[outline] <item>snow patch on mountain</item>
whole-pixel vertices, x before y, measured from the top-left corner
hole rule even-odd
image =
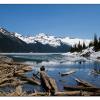
[[[13,37],[14,35],[14,34],[10,32],[5,29],[0,27],[0,32],[5,35],[8,36]]]
[[[27,43],[29,44],[30,43],[34,43],[39,42],[45,45],[48,44],[55,47],[58,46],[60,46],[62,42],[64,44],[73,46],[74,44],[78,44],[80,40],[80,44],[83,44],[84,41],[85,43],[88,47],[88,43],[89,44],[91,40],[87,39],[83,39],[73,38],[65,37],[61,38],[50,35],[50,36],[46,34],[42,33],[37,34],[39,35],[33,36],[28,36],[30,37],[26,36],[23,36],[17,33],[15,33],[15,36]]]
[[[86,39],[80,39],[76,38],[64,37],[66,38],[62,38],[61,41],[64,43],[66,43],[73,46],[74,45],[79,43],[80,40],[80,44],[83,44],[84,41],[87,47],[88,46],[90,42],[90,40]]]
[[[61,41],[53,36],[49,36],[43,33],[41,33],[37,35],[34,37],[34,40],[39,42],[43,44],[48,44],[55,47],[56,46],[60,46],[60,43]]]
[[[29,37],[25,36],[22,35],[18,33],[14,33],[15,35],[15,37],[17,37],[23,41],[29,44],[30,43],[35,43],[34,37],[30,36]]]
[[[49,36],[43,33],[39,33],[38,35],[34,36],[25,37],[17,33],[15,33],[15,36],[19,38],[25,42],[28,43],[34,43],[39,42],[45,45],[46,44],[48,44],[55,47],[56,46],[60,46],[60,44],[61,40],[58,39],[53,36]]]

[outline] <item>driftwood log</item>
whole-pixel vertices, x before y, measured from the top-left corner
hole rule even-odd
[[[93,92],[81,91],[83,92],[79,91],[66,91],[64,92],[56,92],[54,96],[100,96],[100,92]],[[27,95],[30,96],[49,96],[48,93],[49,92],[36,92],[38,93],[34,93]]]
[[[61,73],[61,76],[69,75],[75,73],[77,71],[75,70],[70,70],[70,71],[63,73]]]
[[[80,96],[81,94],[81,92],[79,91],[67,91],[63,92],[57,92],[56,91],[55,96]]]
[[[18,74],[17,72],[16,76],[21,78],[22,80],[27,81],[28,81],[28,83],[40,85],[40,83],[38,79],[37,81],[34,77],[30,78],[25,76],[26,75]]]
[[[95,87],[95,86],[88,82],[87,81],[76,78],[75,77],[76,82],[80,85],[87,87]]]
[[[26,93],[22,91],[22,87],[20,85],[16,87],[15,91],[14,91],[10,93],[6,94],[6,96],[26,96]]]
[[[29,94],[28,94],[24,91],[22,91],[22,87],[21,86],[17,86],[15,91],[13,91],[9,93],[2,92],[2,94],[0,91],[0,96],[49,96],[48,93],[49,92],[37,92]],[[81,91],[83,92],[79,91],[67,91],[65,92],[56,92],[54,96],[100,96],[100,92],[93,92]]]
[[[13,78],[4,78],[0,79],[0,85],[7,82],[10,82],[15,80],[15,78],[11,77]]]
[[[14,81],[10,83],[8,82],[9,83],[4,83],[0,85],[0,87],[11,86],[15,87],[19,85],[23,85],[23,84],[27,83],[27,81],[23,81],[17,80],[18,81]]]
[[[40,71],[40,78],[42,87],[44,88],[46,92],[51,93],[52,96],[53,94],[54,96],[55,92],[57,92],[57,86],[55,80],[51,78],[47,75],[45,71]]]
[[[92,92],[100,90],[100,88],[90,87],[86,87],[78,86],[74,87],[70,86],[64,86],[64,89],[67,90],[76,91],[77,90],[90,91],[94,91]]]
[[[80,95],[80,91],[69,91],[65,92],[55,92],[54,96],[79,96]],[[49,92],[35,92],[37,93],[33,93],[28,96],[49,96],[48,93]]]

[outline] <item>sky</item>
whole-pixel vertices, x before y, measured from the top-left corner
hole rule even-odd
[[[61,5],[55,4],[25,4],[16,5],[18,4],[0,4],[0,27],[3,27],[12,32],[17,32],[23,35],[29,35],[27,36],[34,35],[35,35],[39,33],[44,33],[61,37],[65,37],[66,36],[75,38],[84,38],[89,39],[93,38],[93,37],[96,32],[97,36],[100,36],[100,5],[95,5],[71,4],[59,4]]]

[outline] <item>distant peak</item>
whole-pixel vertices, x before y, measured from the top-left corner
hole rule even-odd
[[[41,36],[45,36],[47,34],[43,33],[40,33],[37,35]]]
[[[8,31],[7,29],[0,27],[0,32],[4,34],[5,35],[10,36],[14,36],[14,34],[13,33]]]
[[[40,33],[35,36],[37,37],[45,37],[49,36],[45,33]]]
[[[4,33],[7,32],[9,32],[4,28],[0,27],[0,32]]]

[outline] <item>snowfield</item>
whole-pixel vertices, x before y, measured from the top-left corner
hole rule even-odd
[[[54,47],[60,46],[61,44],[62,43],[73,46],[74,44],[78,44],[80,40],[80,44],[83,44],[83,41],[86,45],[87,46],[88,46],[91,40],[87,39],[80,39],[76,38],[64,37],[61,38],[50,35],[48,35],[44,33],[40,33],[35,36],[22,36],[21,34],[17,33],[15,33],[15,37],[17,37],[23,41],[29,44],[30,43],[36,43],[36,41],[41,43],[44,44],[48,44]]]

